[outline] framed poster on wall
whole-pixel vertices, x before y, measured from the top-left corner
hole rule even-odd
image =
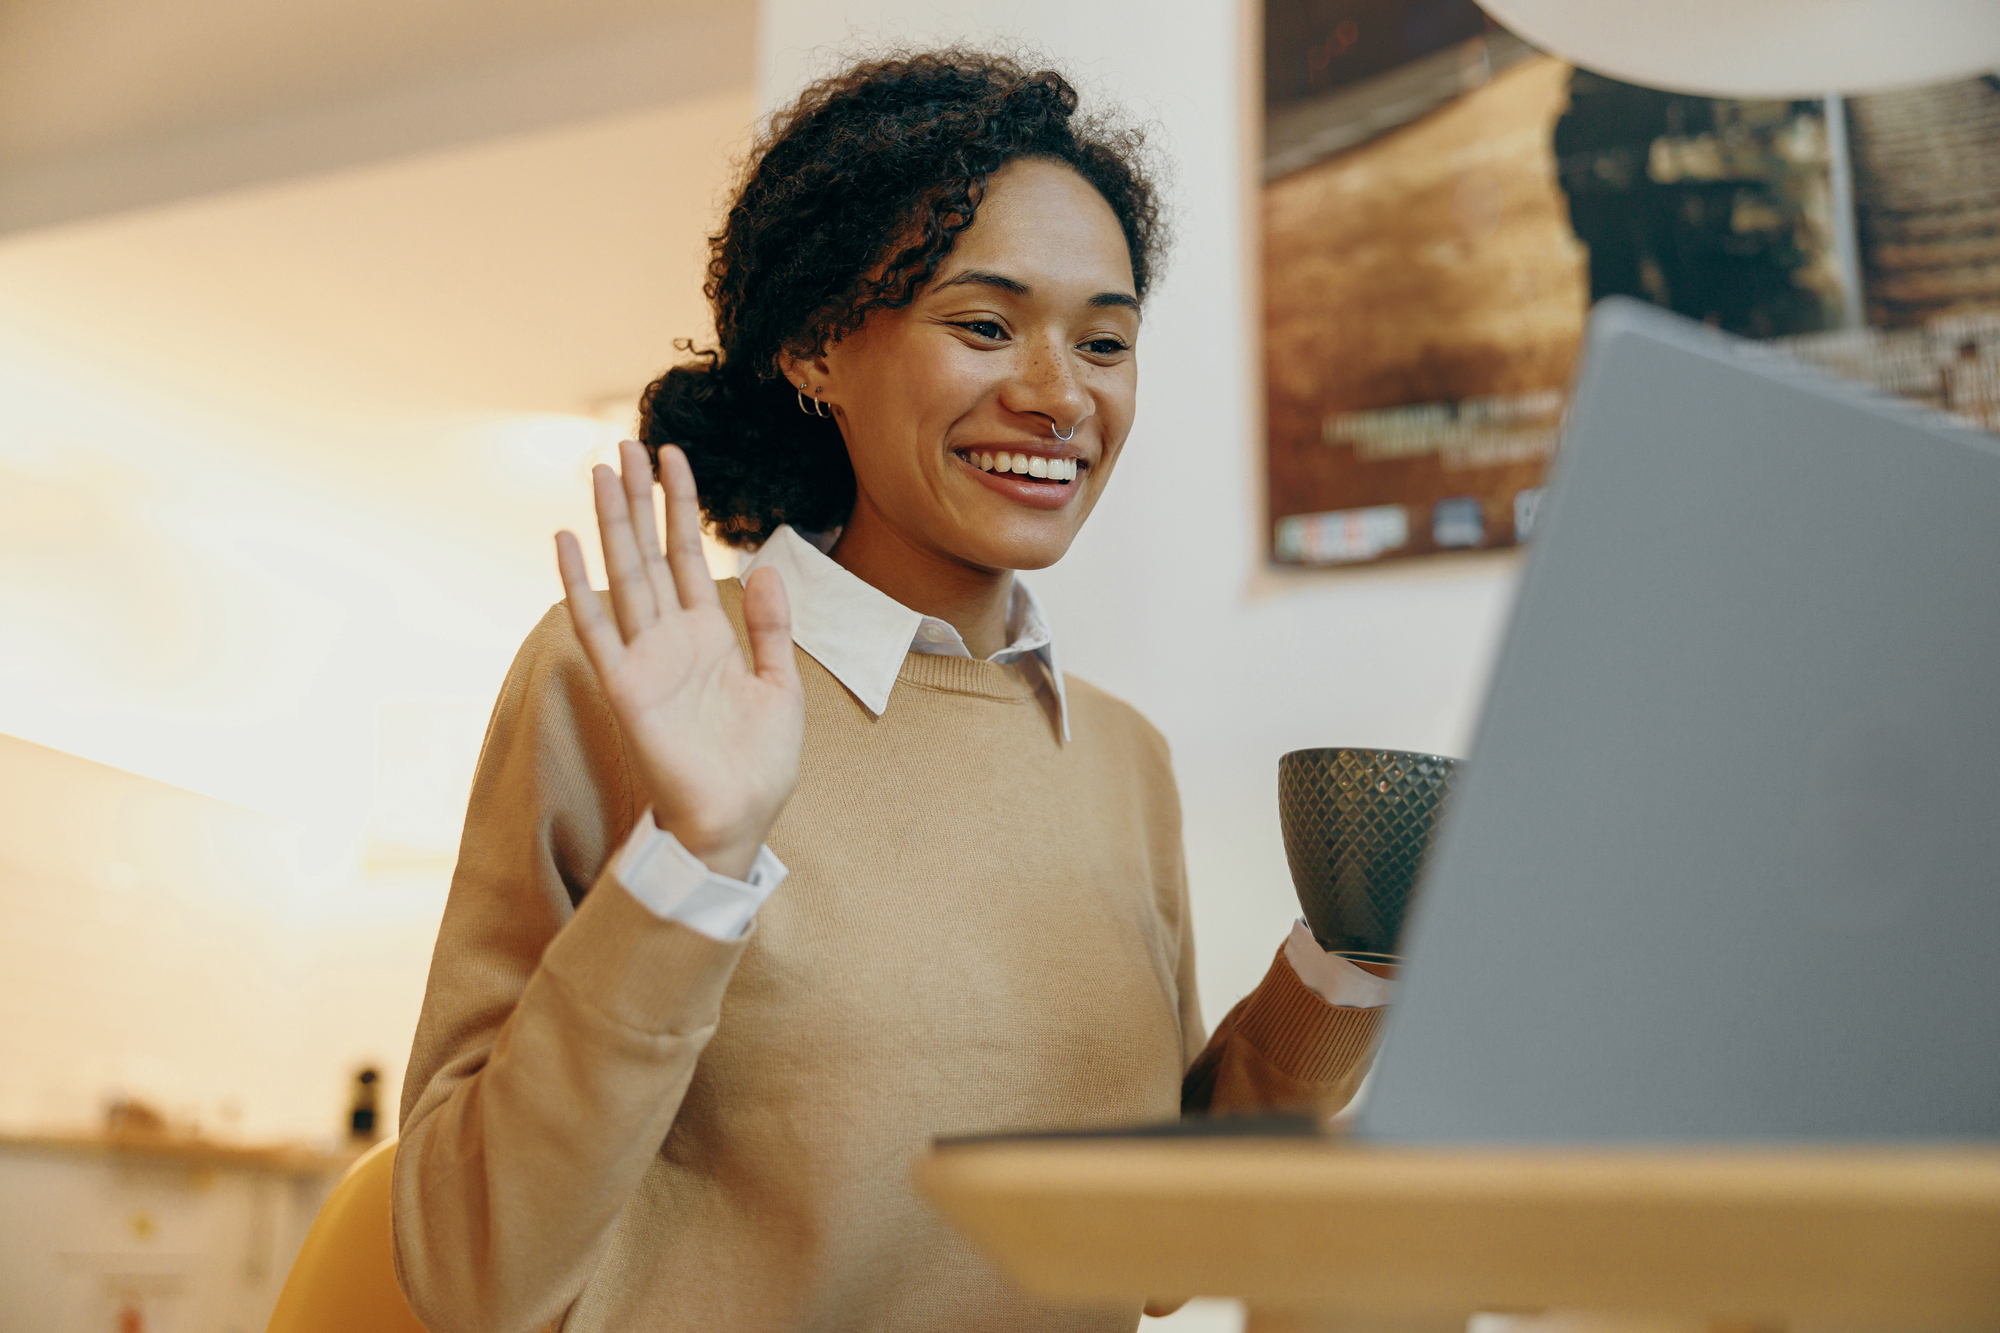
[[[2000,428],[2000,85],[1991,77],[1863,98],[1762,101],[1702,98],[1635,86],[1566,65],[1491,23],[1470,0],[1265,0],[1262,236],[1270,556],[1283,564],[1351,565],[1518,544],[1531,536],[1589,304],[1612,293],[1638,297]]]

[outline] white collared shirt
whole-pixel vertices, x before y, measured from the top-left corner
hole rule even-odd
[[[971,658],[960,633],[949,623],[907,608],[836,563],[813,542],[785,524],[744,565],[743,576],[764,565],[775,569],[785,581],[794,642],[838,680],[876,717],[884,714],[903,662],[910,652]],[[638,822],[617,856],[613,870],[620,882],[653,913],[724,941],[740,938],[763,903],[789,872],[767,847],[761,848],[746,881],[712,873],[671,835],[655,826],[649,810]],[[1070,734],[1066,690],[1045,616],[1033,594],[1018,577],[1013,582],[1007,627],[1011,642],[988,660],[1005,665],[1032,656],[1039,659],[1052,685],[1061,737],[1067,742]]]
[[[821,544],[784,525],[743,565],[743,578],[761,566],[774,568],[783,576],[791,608],[793,641],[831,673],[876,717],[884,713],[906,655],[911,652],[968,658],[972,656],[955,626],[901,605],[824,554]],[[1065,686],[1044,612],[1029,587],[1017,576],[1013,581],[1007,625],[1009,644],[986,660],[1005,665],[1030,656],[1039,658],[1054,688],[1061,736],[1066,743],[1070,734]]]
[[[875,716],[884,714],[905,658],[911,652],[971,658],[960,633],[949,623],[905,607],[835,562],[814,542],[785,524],[743,565],[743,577],[764,566],[775,568],[785,581],[794,642],[823,666]],[[789,873],[768,847],[761,847],[746,881],[713,873],[670,834],[656,827],[649,810],[638,822],[617,856],[614,872],[622,885],[653,913],[720,940],[740,939],[763,903]],[[1331,1003],[1371,1007],[1386,1001],[1388,985],[1321,950],[1301,921],[1294,926],[1283,952],[1301,982]],[[1016,576],[1007,621],[1009,644],[987,660],[1005,664],[1036,656],[1052,682],[1062,740],[1070,739],[1066,689],[1045,615],[1033,592]]]

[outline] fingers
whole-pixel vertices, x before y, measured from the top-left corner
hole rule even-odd
[[[607,575],[619,629],[628,643],[658,620],[659,609],[633,523],[632,509],[618,475],[601,463],[592,469],[593,491]],[[645,507],[650,508],[649,496]]]
[[[620,660],[624,646],[618,628],[604,610],[600,597],[590,585],[580,545],[573,532],[561,531],[556,536],[557,559],[572,625],[590,660],[601,678],[609,674]]]
[[[767,567],[753,571],[746,582],[743,609],[755,674],[773,685],[790,690],[799,689],[796,662],[793,652],[788,600],[782,576],[775,570]]]
[[[644,445],[630,439],[620,442],[619,449],[622,487],[633,529],[637,554],[653,594],[656,611],[663,612],[681,603],[673,587],[671,574],[663,559],[655,520],[653,498],[654,482],[652,466]]]
[[[702,549],[699,504],[696,485],[684,453],[677,446],[665,445],[658,450],[660,482],[666,494],[665,512],[666,526],[665,558],[672,572],[680,606],[687,609],[719,604],[719,598]]]

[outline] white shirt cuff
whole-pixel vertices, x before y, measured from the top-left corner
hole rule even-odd
[[[1330,1004],[1341,1007],[1373,1008],[1386,1005],[1393,983],[1368,972],[1342,957],[1323,950],[1302,918],[1296,921],[1284,947],[1284,955],[1301,983]]]
[[[623,887],[647,909],[662,920],[672,920],[724,943],[741,938],[761,905],[786,877],[789,871],[767,846],[760,847],[746,880],[735,880],[712,872],[671,834],[658,828],[649,809],[643,814],[613,861],[613,873]]]

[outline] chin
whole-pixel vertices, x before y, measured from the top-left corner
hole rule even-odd
[[[974,562],[990,568],[1029,571],[1044,569],[1054,565],[1066,554],[1076,534],[1066,523],[1059,531],[1019,531],[1000,534],[983,534],[979,539],[967,542],[964,548]]]

